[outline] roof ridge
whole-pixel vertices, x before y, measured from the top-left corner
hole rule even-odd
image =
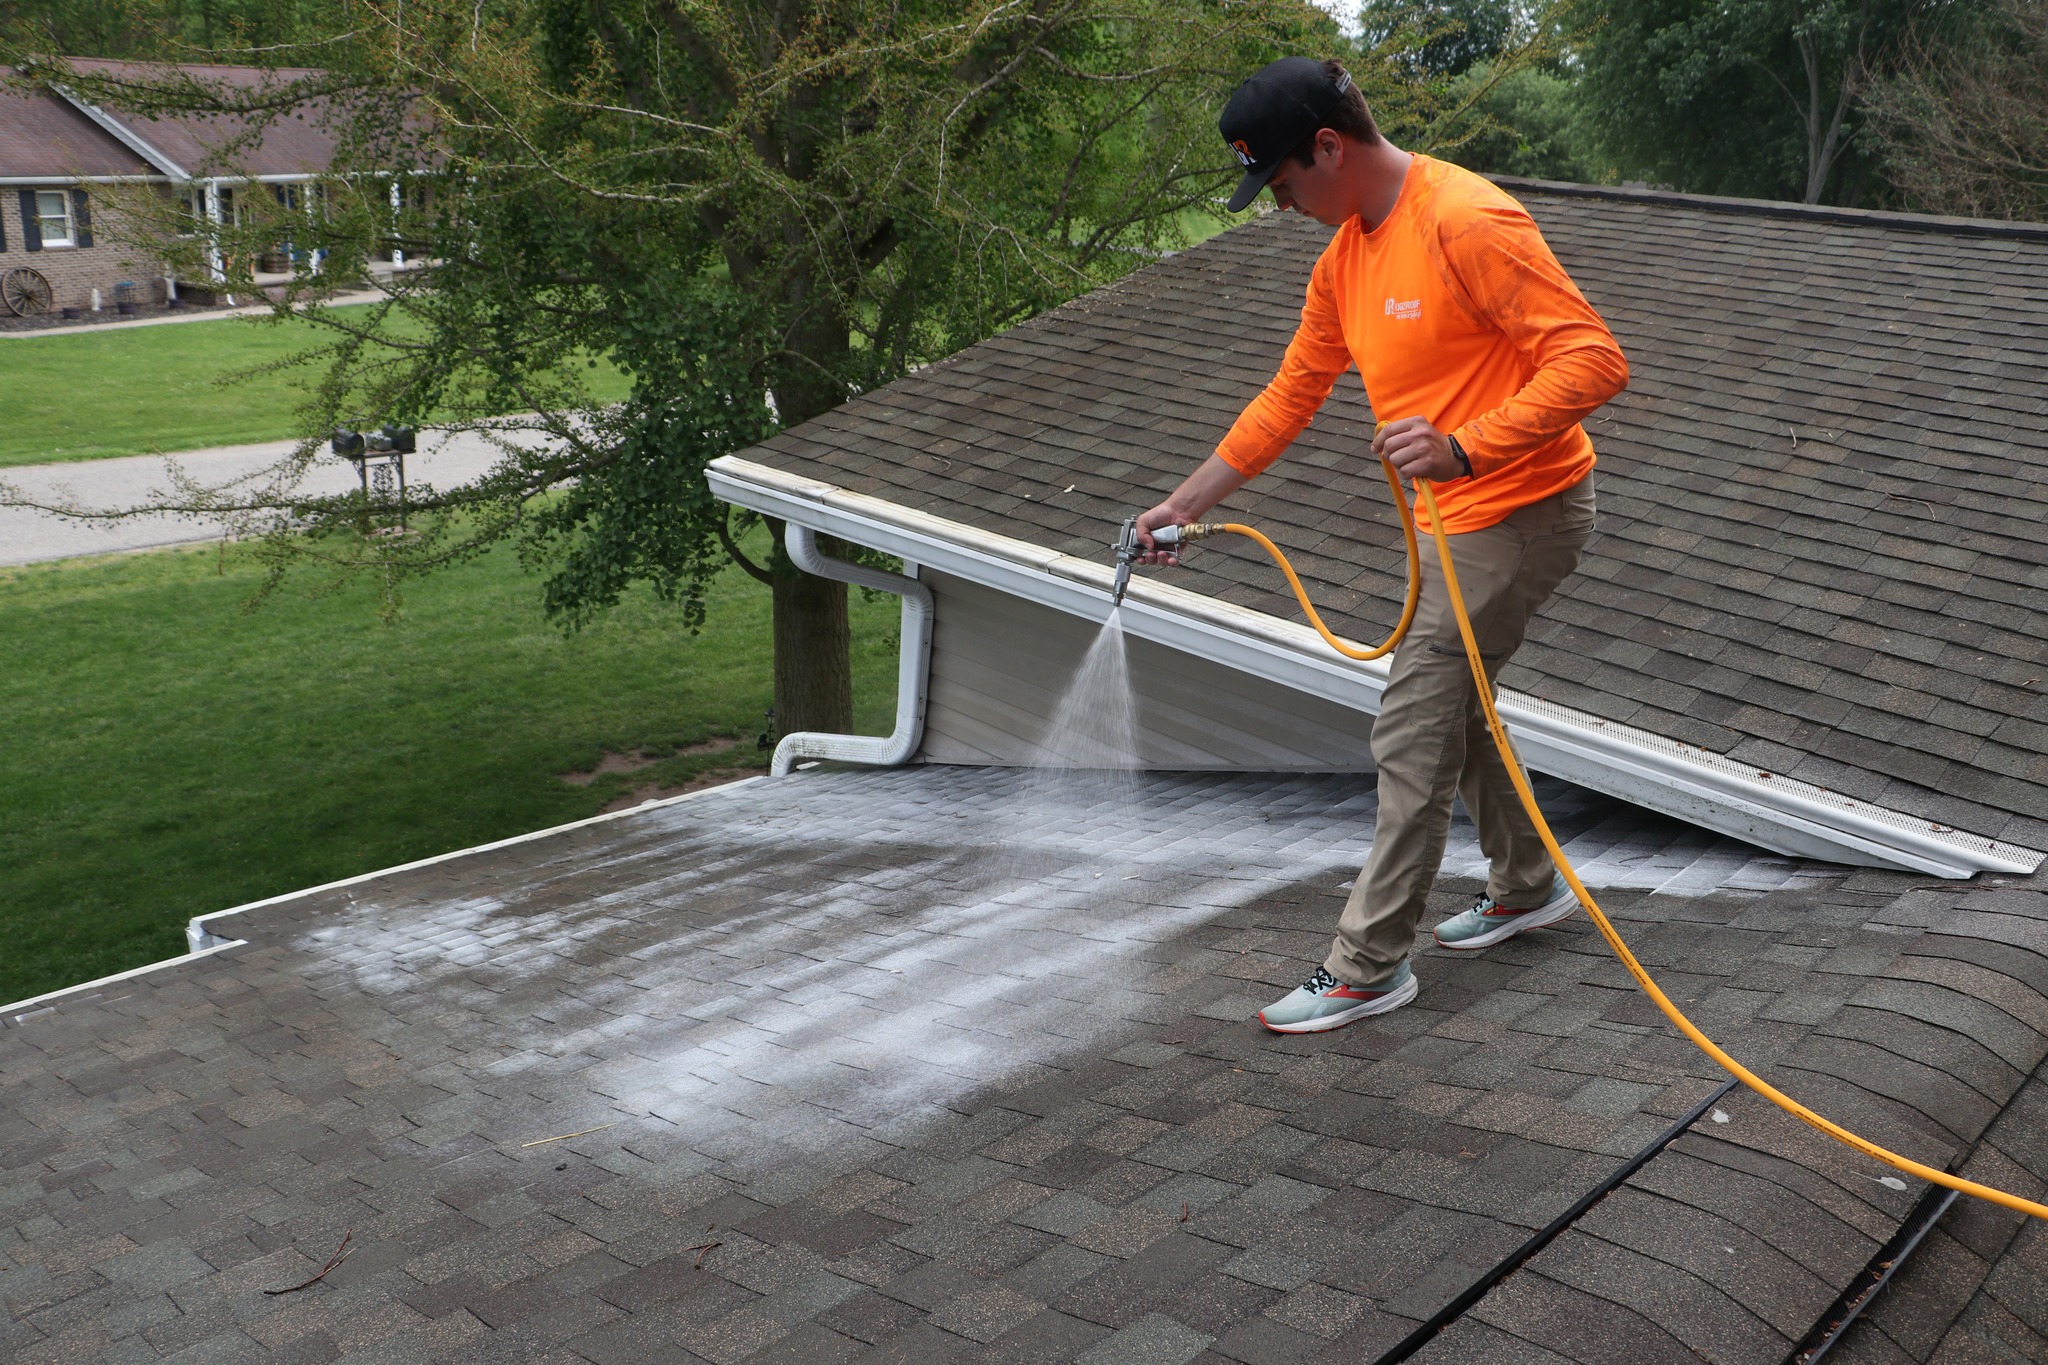
[[[1561,182],[1506,175],[1489,175],[1485,177],[1505,189],[1564,197],[1603,199],[1756,216],[1796,218],[1854,226],[1879,227],[1962,236],[1999,237],[2048,242],[2048,223],[1962,217],[1796,203],[1787,201],[1698,194],[1671,190]]]

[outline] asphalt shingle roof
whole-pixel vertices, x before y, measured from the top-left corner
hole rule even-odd
[[[1510,687],[1970,832],[2045,847],[2048,843],[2048,389],[2048,229],[1540,185],[1515,186],[1567,268],[1612,325],[1633,367],[1631,389],[1588,423],[1600,455],[1601,528],[1581,569],[1541,617],[1503,681]],[[758,461],[1072,554],[1100,554],[1122,516],[1153,501],[1205,455],[1278,364],[1326,230],[1291,215],[1266,215],[779,436],[748,453]],[[1288,457],[1222,509],[1265,528],[1291,554],[1332,626],[1357,639],[1381,639],[1397,615],[1404,566],[1379,466],[1360,457],[1372,416],[1355,377],[1346,380]],[[1282,616],[1296,610],[1256,551],[1232,542],[1201,550],[1183,585]]]
[[[60,97],[0,79],[0,176],[11,178],[44,177],[59,184],[79,175],[136,175],[153,173],[150,165]],[[19,226],[8,203],[7,241],[17,251]]]
[[[246,120],[234,115],[156,115],[136,113],[112,98],[104,108],[189,174],[305,174],[326,170],[335,151],[335,133],[327,124],[325,102],[315,101],[265,124],[258,135],[250,137]],[[246,67],[192,63],[161,64],[75,57],[70,63],[81,72],[115,82],[163,83],[182,75],[208,85],[248,91],[279,88],[320,73],[311,69]]]
[[[1420,948],[1418,1004],[1327,1036],[1275,1037],[1247,1018],[1321,955],[1347,879],[1372,834],[1370,777],[1209,775],[1061,786],[1009,770],[917,768],[768,780],[286,900],[214,924],[249,943],[0,1017],[0,1347],[10,1365],[119,1360],[704,1362],[850,1361],[1355,1362],[1372,1360],[1716,1086],[1717,1070],[1652,1013],[1582,918],[1475,955]],[[1937,1165],[1970,1154],[2001,1180],[2039,1157],[2039,1124],[1997,1118],[2048,1049],[2044,879],[1982,888],[1784,860],[1547,780],[1539,790],[1573,856],[1650,967],[1712,1033],[1779,1083],[1860,1131]],[[1915,1203],[1879,1166],[1736,1092],[1424,1351],[1423,1361],[1660,1360],[1776,1365]],[[1484,863],[1461,821],[1429,918],[1460,909]],[[1988,1295],[2048,1331],[2016,1263],[1984,1280]]]
[[[245,119],[230,115],[145,115],[126,108],[111,98],[101,110],[189,175],[293,175],[324,171],[334,157],[335,137],[324,101],[316,101],[270,122],[252,137]],[[45,176],[59,182],[81,175],[154,175],[159,171],[61,96],[33,88],[7,72],[0,82],[0,176]],[[116,82],[161,83],[181,74],[209,84],[250,90],[316,75],[315,71],[190,64],[172,66],[79,57],[70,61],[79,71]]]

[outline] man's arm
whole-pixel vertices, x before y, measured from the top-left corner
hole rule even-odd
[[[1320,260],[1310,278],[1300,322],[1274,378],[1245,408],[1217,448],[1166,500],[1138,517],[1137,530],[1145,546],[1153,545],[1151,531],[1159,526],[1187,524],[1199,518],[1270,465],[1307,424],[1352,360],[1344,341],[1338,311]],[[1178,562],[1174,555],[1148,553],[1140,563]]]
[[[1516,205],[1484,206],[1439,238],[1445,259],[1469,299],[1528,359],[1535,370],[1527,384],[1500,405],[1440,437],[1456,436],[1471,463],[1473,475],[1481,477],[1548,444],[1626,388],[1629,376],[1627,362],[1608,328],[1555,258],[1532,219]],[[1425,477],[1457,477],[1447,471]]]
[[[1198,520],[1214,506],[1249,480],[1219,456],[1212,454],[1161,503],[1137,517],[1136,530],[1142,542],[1149,547],[1153,544],[1151,531],[1163,525],[1183,525]],[[1141,557],[1140,563],[1177,563],[1177,556],[1153,552]]]

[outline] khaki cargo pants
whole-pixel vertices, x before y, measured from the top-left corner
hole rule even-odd
[[[1517,796],[1486,725],[1431,536],[1421,541],[1422,590],[1411,629],[1397,648],[1370,744],[1379,775],[1375,840],[1342,914],[1326,967],[1337,978],[1359,986],[1375,986],[1390,977],[1409,955],[1429,891],[1442,862],[1455,796],[1461,796],[1490,863],[1487,893],[1509,904],[1548,889],[1555,869]],[[1449,537],[1452,558],[1490,682],[1522,642],[1530,620],[1577,564],[1593,528],[1596,506],[1591,474],[1571,488],[1518,510],[1496,525]]]

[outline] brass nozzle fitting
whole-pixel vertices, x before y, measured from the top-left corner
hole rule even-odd
[[[1155,528],[1152,533],[1156,550],[1173,550],[1189,542],[1219,532],[1221,525],[1200,523],[1189,523],[1184,525],[1168,525]]]

